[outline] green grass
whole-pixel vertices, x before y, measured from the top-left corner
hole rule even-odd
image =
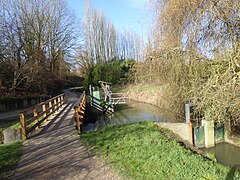
[[[159,128],[153,122],[146,122],[142,123],[138,123],[120,126],[118,127],[108,127],[100,131],[81,135],[81,138],[86,145],[97,154],[103,157],[108,162],[112,164],[114,169],[118,171],[127,179],[183,179],[191,180],[194,179],[207,179],[211,180],[220,179],[240,179],[240,173],[233,168],[230,168],[219,164],[189,150],[180,145],[176,140],[168,138],[160,133]],[[164,132],[164,129],[160,130]]]
[[[20,141],[9,144],[4,144],[0,145],[0,179],[3,178],[3,179],[10,178],[10,177],[12,174],[15,167],[20,159],[21,154],[22,150],[22,142]]]

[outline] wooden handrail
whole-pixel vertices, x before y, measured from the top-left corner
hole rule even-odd
[[[67,93],[62,93],[64,94],[61,94],[52,98],[40,103],[26,109],[21,113],[26,113],[30,111],[33,111],[31,110],[42,105],[53,101],[59,97],[67,95],[65,94]]]
[[[20,113],[20,121],[22,134],[22,138],[23,140],[27,139],[27,135],[31,132],[37,127],[44,121],[52,114],[60,108],[61,108],[66,101],[67,97],[66,98],[66,93],[64,93],[50,99],[44,102],[38,104],[34,106],[27,109]],[[30,116],[31,117],[27,118],[26,117],[29,113],[27,112],[30,112]]]
[[[87,96],[85,91],[84,91],[79,99],[75,104],[74,107],[75,113],[74,115],[76,124],[76,128],[79,134],[82,130],[82,126],[85,118],[86,106],[86,102]]]

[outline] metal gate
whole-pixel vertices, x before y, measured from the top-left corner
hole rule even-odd
[[[204,130],[204,126],[195,126],[197,127],[193,127],[194,145],[199,148],[201,148],[205,146],[205,139]]]
[[[214,136],[215,144],[218,143],[225,141],[224,140],[224,124],[215,124],[214,129]]]

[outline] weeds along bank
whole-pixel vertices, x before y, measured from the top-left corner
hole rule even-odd
[[[157,86],[139,85],[130,85],[123,90],[126,92],[128,98],[134,100],[142,102],[144,102],[157,106],[162,107],[163,105],[162,101],[161,101],[163,97],[163,87],[161,86]]]
[[[240,69],[239,50],[226,52],[225,54],[214,59],[206,59],[190,52],[185,52],[177,48],[163,51],[154,54],[153,58],[136,64],[133,68],[132,75],[132,85],[126,89],[129,98],[153,104],[170,110],[180,115],[184,116],[184,107],[185,103],[190,103],[194,104],[193,113],[196,117],[200,117],[209,120],[213,120],[217,123],[231,122],[232,132],[239,133],[240,121],[239,111],[240,107]],[[188,57],[186,53],[192,54]],[[154,86],[150,84],[155,84]]]
[[[162,1],[154,0],[150,2],[153,12],[153,21],[150,29],[151,33],[146,45],[145,54],[145,59],[134,66],[132,70],[132,75],[130,80],[132,84],[155,84],[165,87],[157,101],[159,101],[167,107],[177,113],[184,114],[184,107],[185,103],[191,103],[195,105],[193,109],[193,116],[208,120],[213,120],[217,123],[231,123],[231,131],[238,134],[240,133],[240,116],[239,112],[240,106],[240,65],[239,10],[240,4],[236,1],[224,1],[196,0],[192,1],[180,0],[179,1],[169,0],[167,4]]]

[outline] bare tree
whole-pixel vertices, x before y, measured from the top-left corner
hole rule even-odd
[[[132,59],[139,60],[142,58],[143,50],[143,39],[134,32],[129,30],[117,31],[115,27],[105,16],[102,12],[91,7],[90,0],[86,0],[85,13],[83,24],[83,36],[84,38],[83,45],[80,46],[76,56],[77,60],[78,58],[80,68],[85,72],[90,68],[96,64],[108,62],[116,58],[124,60],[125,59]]]
[[[239,100],[240,84],[239,71],[240,35],[239,37],[240,2],[233,0],[177,0],[151,0],[153,11],[154,9],[153,23],[146,52],[147,60],[145,63],[139,64],[135,71],[138,76],[143,76],[143,80],[149,80],[149,74],[144,73],[148,70],[154,75],[153,81],[157,81],[165,86],[165,101],[169,108],[173,109],[177,112],[183,113],[183,104],[189,101],[196,104],[195,113],[200,115],[207,120],[214,120],[217,122],[230,121],[235,127],[240,126],[239,115],[237,111],[240,107]]]
[[[57,76],[62,75],[63,68],[61,66],[65,67],[66,63],[64,62],[65,58],[71,51],[76,43],[77,32],[76,29],[75,16],[71,14],[64,0],[31,0],[27,1],[15,0],[1,0],[1,9],[0,13],[1,20],[0,25],[1,43],[0,47],[4,47],[2,51],[4,55],[2,58],[5,62],[9,61],[14,68],[14,77],[12,83],[12,89],[29,84],[30,85],[38,84],[38,87],[41,88],[41,84],[51,75]]]

